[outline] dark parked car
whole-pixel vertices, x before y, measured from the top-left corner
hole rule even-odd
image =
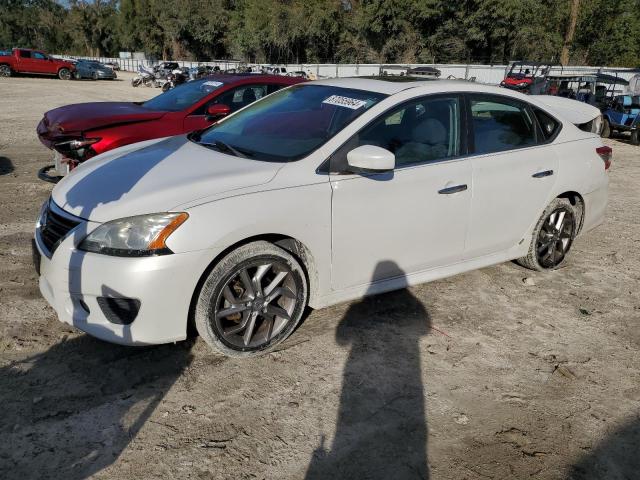
[[[78,164],[98,154],[129,144],[146,140],[182,134],[205,128],[221,118],[281,88],[302,82],[300,78],[270,75],[221,75],[201,78],[178,86],[146,102],[97,102],[69,105],[46,112],[36,130],[40,140],[46,147],[55,151],[54,157],[56,164],[41,169],[38,176],[43,180],[55,182]]]
[[[120,70],[120,66],[117,62],[113,61],[114,62],[104,62],[104,66],[105,65],[109,67],[113,70],[115,71],[119,71]]]
[[[108,79],[112,80],[118,77],[117,76],[113,69],[97,61],[80,59],[76,63],[76,69],[75,76],[77,79],[88,78],[95,80],[104,79]]]

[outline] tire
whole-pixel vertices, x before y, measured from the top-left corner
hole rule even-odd
[[[605,118],[603,121],[601,137],[604,138],[610,138],[611,134],[611,130],[609,121]]]
[[[134,87],[138,87],[141,83],[141,79],[137,77],[136,78],[132,78],[131,83],[133,88]]]
[[[304,270],[296,258],[284,249],[265,241],[257,241],[240,247],[227,255],[211,269],[198,294],[195,312],[195,323],[197,331],[210,346],[228,356],[235,357],[246,357],[264,354],[286,339],[293,331],[299,322],[307,304],[308,284]]]
[[[58,72],[58,78],[62,80],[68,80],[72,79],[72,76],[70,71],[66,68],[61,68]]]
[[[636,146],[640,145],[640,128],[637,128],[631,132],[630,141],[631,144]]]
[[[12,75],[12,71],[10,67],[7,65],[0,65],[0,77],[9,77]]]
[[[98,79],[98,75],[95,71],[92,75],[92,79],[95,81],[99,80]]]
[[[167,82],[163,84],[161,88],[162,92],[164,92],[168,91],[171,87],[171,86],[170,82]]]
[[[528,253],[525,257],[519,258],[516,262],[526,268],[538,271],[544,271],[556,269],[562,266],[571,247],[578,230],[580,221],[576,208],[565,198],[556,198],[549,205],[542,214],[534,229]]]

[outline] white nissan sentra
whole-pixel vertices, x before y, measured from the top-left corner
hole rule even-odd
[[[543,101],[503,89],[457,81],[390,80],[383,78],[338,79],[301,84],[275,93],[239,111],[206,130],[194,134],[149,141],[116,149],[86,162],[58,184],[42,209],[35,232],[34,252],[41,292],[63,321],[103,340],[125,344],[155,344],[186,339],[189,321],[212,347],[235,357],[270,350],[293,331],[307,305],[314,309],[515,259],[522,265],[542,272],[562,265],[576,236],[602,223],[607,200],[611,150],[594,134],[582,131]]]

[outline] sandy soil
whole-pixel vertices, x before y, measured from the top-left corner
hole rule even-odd
[[[640,148],[612,139],[615,159],[611,172],[611,199],[605,224],[576,241],[568,267],[552,273],[537,274],[508,263],[406,290],[313,312],[279,351],[260,358],[237,361],[214,355],[201,339],[151,348],[127,348],[100,342],[61,324],[38,293],[29,244],[35,217],[52,186],[37,180],[36,173],[52,156],[36,139],[35,128],[44,111],[63,104],[96,100],[141,100],[159,92],[130,86],[124,73],[125,82],[69,82],[38,78],[0,79],[0,445],[0,470],[2,478],[173,478],[258,479],[342,478],[523,479],[640,479],[640,330],[637,323],[640,316],[640,218],[639,214]]]

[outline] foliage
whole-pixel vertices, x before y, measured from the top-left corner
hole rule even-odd
[[[63,5],[53,0],[0,0],[0,47],[22,46],[39,48],[58,53],[112,56],[119,51],[143,51],[154,57],[206,60],[214,58],[232,58],[255,62],[284,63],[317,62],[380,62],[409,63],[454,62],[503,63],[515,58],[557,62],[568,23],[570,0],[163,0],[71,0]],[[571,50],[571,63],[640,67],[640,0],[581,0],[578,24]]]

